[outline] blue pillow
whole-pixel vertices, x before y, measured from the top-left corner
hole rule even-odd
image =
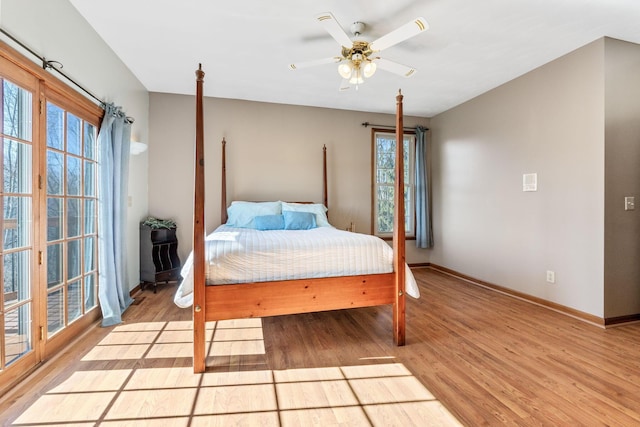
[[[284,229],[285,225],[284,219],[283,215],[263,215],[261,216],[256,216],[254,219],[254,223],[255,229],[260,230],[280,230]]]
[[[284,225],[284,230],[305,230],[312,229],[317,227],[315,214],[310,212],[283,211]]]

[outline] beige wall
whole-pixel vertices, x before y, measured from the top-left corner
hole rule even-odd
[[[322,202],[322,145],[327,145],[329,212],[331,224],[344,230],[353,221],[357,232],[369,233],[371,224],[371,129],[360,125],[365,121],[382,125],[394,125],[395,116],[389,115],[223,99],[204,98],[205,126],[206,192],[207,231],[211,231],[220,224],[220,142],[224,136],[227,142],[227,178],[228,200],[278,200]],[[174,218],[178,224],[179,252],[183,261],[191,247],[193,215],[193,163],[195,131],[195,100],[193,96],[150,93],[149,203],[149,213],[160,218]],[[426,262],[426,251],[416,249],[413,240],[407,243],[407,260],[413,263]],[[428,125],[428,120],[423,118],[405,117],[405,126]],[[393,98],[388,100],[393,107],[396,102]]]
[[[604,40],[599,40],[516,79],[432,119],[434,233],[436,245],[429,255],[430,261],[476,278],[566,306],[600,317],[604,316],[604,176]],[[522,192],[522,176],[526,173],[538,173],[538,192]],[[546,270],[555,271],[556,284],[546,283]]]
[[[606,318],[640,313],[640,203],[634,211],[624,211],[624,196],[632,196],[636,198],[636,204],[640,202],[640,46],[630,43],[612,39],[605,39],[605,139],[605,235],[604,268],[605,280],[604,309]]]
[[[144,87],[67,0],[3,0],[2,7],[1,26],[32,49],[48,59],[62,62],[64,72],[104,101],[111,102],[123,107],[127,115],[134,117],[135,122],[132,128],[132,135],[143,141],[148,140],[148,93]],[[130,166],[129,193],[131,197],[131,205],[128,211],[127,233],[128,265],[128,281],[131,289],[139,283],[139,239],[138,222],[145,216],[148,209],[147,202],[147,154],[132,157]]]

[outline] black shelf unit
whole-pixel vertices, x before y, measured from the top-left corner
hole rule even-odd
[[[147,285],[153,285],[156,293],[158,283],[180,282],[182,278],[180,275],[181,265],[177,252],[178,246],[178,241],[176,235],[176,228],[153,228],[141,222],[140,227],[140,273],[141,289],[144,290]]]

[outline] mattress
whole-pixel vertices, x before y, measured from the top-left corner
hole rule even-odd
[[[320,227],[309,230],[273,230],[265,231],[243,228],[235,228],[222,225],[205,239],[206,275],[207,285],[278,281],[300,279],[386,273],[393,272],[393,250],[384,240],[374,236],[344,231],[331,227]],[[193,302],[193,293],[192,254],[190,254],[181,271],[183,279],[176,293],[174,300],[179,307],[190,307]],[[406,274],[406,293],[417,299],[420,294],[411,270],[405,264]]]

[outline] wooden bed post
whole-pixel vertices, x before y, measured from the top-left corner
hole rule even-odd
[[[327,176],[327,163],[326,154],[327,150],[326,145],[323,145],[323,202],[324,206],[328,209],[328,197]],[[327,213],[327,218],[328,216],[328,211]]]
[[[205,190],[204,156],[203,105],[203,91],[204,74],[200,64],[196,74],[197,78],[196,99],[196,130],[195,153],[195,184],[194,207],[193,264],[194,295],[193,312],[194,351],[193,360],[194,373],[202,373],[205,369],[205,323],[206,319],[205,306],[205,291],[204,287],[205,275],[205,264],[204,243],[205,231],[204,222]]]
[[[222,145],[222,160],[221,193],[221,224],[225,224],[228,218],[227,215],[226,187],[226,141],[223,136]]]
[[[405,232],[404,186],[404,156],[403,107],[403,96],[400,89],[396,98],[397,103],[396,116],[396,146],[395,169],[394,211],[393,243],[395,282],[396,292],[393,307],[393,318],[394,340],[395,344],[400,346],[405,344]]]

